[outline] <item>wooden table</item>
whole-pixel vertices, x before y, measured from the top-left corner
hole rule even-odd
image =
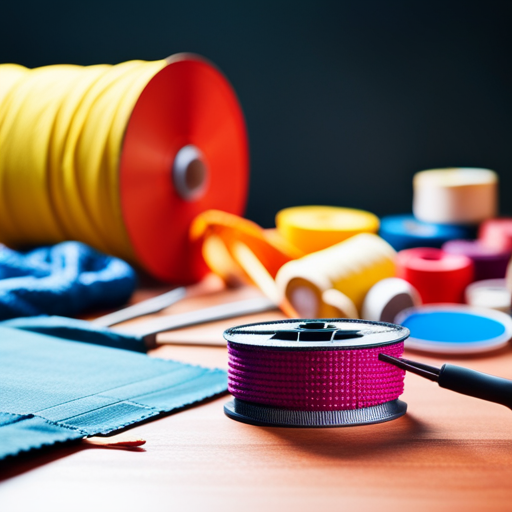
[[[512,413],[506,408],[453,393],[415,375],[406,375],[406,392],[401,398],[409,404],[408,414],[395,421],[371,426],[333,429],[262,428],[235,422],[222,413],[227,396],[202,405],[134,428],[129,432],[148,440],[143,448],[129,450],[92,447],[84,443],[59,448],[21,458],[0,467],[0,511],[36,511],[174,510],[229,511],[315,511],[319,510],[382,511],[512,511]],[[221,334],[226,327],[252,321],[281,318],[277,312],[209,324],[162,335],[160,341],[196,343],[192,345],[169,344],[154,350],[153,356],[206,365],[227,368],[227,357]],[[449,361],[512,379],[512,350],[508,349],[499,353],[482,357]],[[255,295],[255,290],[245,289],[189,299],[172,307],[167,314]],[[437,365],[449,360],[431,358],[414,354],[414,358]]]

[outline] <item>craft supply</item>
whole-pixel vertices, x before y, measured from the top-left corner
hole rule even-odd
[[[486,246],[506,251],[512,251],[512,218],[494,218],[496,219],[491,219],[484,222],[480,225],[478,236],[479,240]]]
[[[476,237],[476,230],[471,226],[443,224],[435,224],[421,221],[417,219],[412,215],[394,215],[381,218],[379,235],[391,245],[395,250],[400,251],[406,249],[418,247],[431,247],[440,248],[444,242],[454,239],[467,239]]]
[[[489,247],[484,245],[478,240],[452,240],[444,244],[442,248],[446,253],[467,256],[473,261],[474,271],[473,281],[477,281],[489,279],[505,278],[507,266],[512,254],[510,250],[506,250]]]
[[[450,254],[436,248],[417,248],[399,251],[396,260],[396,275],[410,283],[418,291],[423,303],[462,303],[464,299],[464,290],[473,280],[473,261],[466,256]]]
[[[379,226],[379,218],[372,213],[357,209],[323,206],[302,206],[283,209],[276,214],[276,224],[278,232],[288,241],[306,254],[325,249],[359,233],[377,233]]]
[[[57,242],[67,239],[78,239],[99,249],[140,265],[158,279],[177,282],[197,281],[207,271],[189,239],[189,226],[197,214],[211,208],[220,208],[240,214],[245,204],[248,180],[248,154],[245,124],[236,96],[224,76],[203,58],[187,54],[180,54],[161,61],[151,62],[133,61],[111,66],[49,66],[30,70],[10,65],[0,66],[0,240],[11,246]]]
[[[509,313],[511,309],[512,293],[507,287],[505,279],[492,279],[488,280],[477,281],[469,285],[466,289],[465,293],[466,303],[472,306],[488,308]]]
[[[322,309],[323,315],[327,318],[348,318],[355,319],[359,318],[359,314],[352,300],[350,299],[344,294],[338,290],[334,289],[330,289],[322,292]]]
[[[44,247],[23,253],[12,250],[0,244],[0,320],[22,316],[29,316],[45,314],[77,315],[93,308],[99,309],[119,306],[129,299],[136,286],[136,276],[134,270],[122,260],[102,254],[84,244],[76,242],[65,242],[51,247]]]
[[[421,300],[418,291],[408,282],[399,278],[387,278],[375,284],[369,291],[365,298],[362,309],[362,317],[366,320],[389,322],[394,322],[395,317],[402,311],[411,307],[421,305]]]
[[[90,322],[65,317],[51,316],[43,316],[19,318],[6,321],[1,324],[5,327],[20,329],[75,341],[85,342],[109,347],[141,352],[145,352],[157,346],[156,338],[159,333],[199,324],[245,315],[260,313],[276,309],[275,303],[264,297],[255,298],[226,303],[215,306],[178,314],[164,316],[153,319],[126,325],[114,326],[110,329]]]
[[[415,217],[422,221],[443,224],[475,224],[497,216],[497,192],[498,178],[496,173],[492,170],[476,168],[447,168],[422,171],[415,174],[413,181],[414,194],[413,201],[413,210]]]
[[[399,358],[403,350],[403,342],[409,333],[406,329],[395,325],[354,320],[327,319],[322,321],[306,320],[290,320],[246,325],[229,329],[224,334],[228,344],[228,388],[235,399],[224,406],[226,414],[231,418],[251,424],[272,426],[323,427],[358,425],[387,421],[405,414],[406,404],[397,399],[403,391],[403,371],[389,369],[377,359],[382,352]]]
[[[512,381],[510,380],[490,375],[470,369],[449,364],[445,364],[439,368],[402,358],[398,358],[384,354],[380,354],[379,359],[405,371],[409,371],[432,381],[437,382],[439,386],[465,395],[500,404],[512,409]]]
[[[60,443],[113,432],[172,411],[176,411],[226,391],[227,383],[226,374],[223,370],[206,368],[154,358],[132,352],[68,341],[16,329],[0,328],[0,459]]]
[[[510,316],[502,312],[493,310],[462,305],[429,305],[405,310],[398,315],[395,322],[409,329],[411,334],[406,343],[406,348],[433,353],[471,354],[492,351],[506,346],[512,335],[512,320]]]
[[[332,288],[338,290],[348,297],[359,311],[365,296],[368,291],[374,284],[383,279],[394,276],[395,272],[394,258],[396,254],[389,244],[376,235],[363,233],[331,247],[285,264],[281,267],[276,277],[276,282],[282,297],[287,299],[300,316],[310,318],[318,318],[325,317],[322,296],[323,292]]]

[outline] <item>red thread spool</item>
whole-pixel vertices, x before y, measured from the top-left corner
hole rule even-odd
[[[473,280],[474,271],[472,259],[462,255],[449,254],[439,249],[431,248],[415,248],[399,252],[396,259],[397,277],[404,279],[414,286],[418,291],[424,304],[433,303],[463,303],[465,289]]]
[[[479,229],[479,240],[486,246],[505,251],[512,251],[512,218],[497,218],[495,219],[491,219],[482,223]]]

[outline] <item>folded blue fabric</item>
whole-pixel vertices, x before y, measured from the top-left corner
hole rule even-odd
[[[74,316],[90,308],[114,308],[126,302],[134,291],[136,284],[136,276],[134,270],[126,263],[120,259],[102,254],[84,244],[77,242],[64,242],[51,247],[38,248],[25,253],[14,251],[0,244],[0,320],[23,316],[50,315]]]
[[[175,411],[228,390],[226,371],[153,358],[133,352],[66,340],[21,330],[0,327],[0,459],[43,447],[99,434],[107,434],[167,412]]]

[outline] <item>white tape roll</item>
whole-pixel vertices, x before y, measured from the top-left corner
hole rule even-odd
[[[413,181],[414,194],[413,205],[414,214],[420,221],[445,224],[468,224],[477,223],[496,216],[497,210],[497,190],[498,178],[495,172],[487,169],[467,168],[449,168],[422,171],[415,174]]]
[[[413,286],[403,279],[397,278],[389,278],[381,281],[374,285],[369,291],[364,300],[362,311],[362,318],[368,320],[388,322],[393,323],[397,315],[408,308],[418,306],[422,303],[418,292]]]
[[[467,304],[477,307],[482,307],[510,313],[512,298],[512,293],[507,287],[505,279],[491,279],[474,282],[466,288],[465,294]]]

